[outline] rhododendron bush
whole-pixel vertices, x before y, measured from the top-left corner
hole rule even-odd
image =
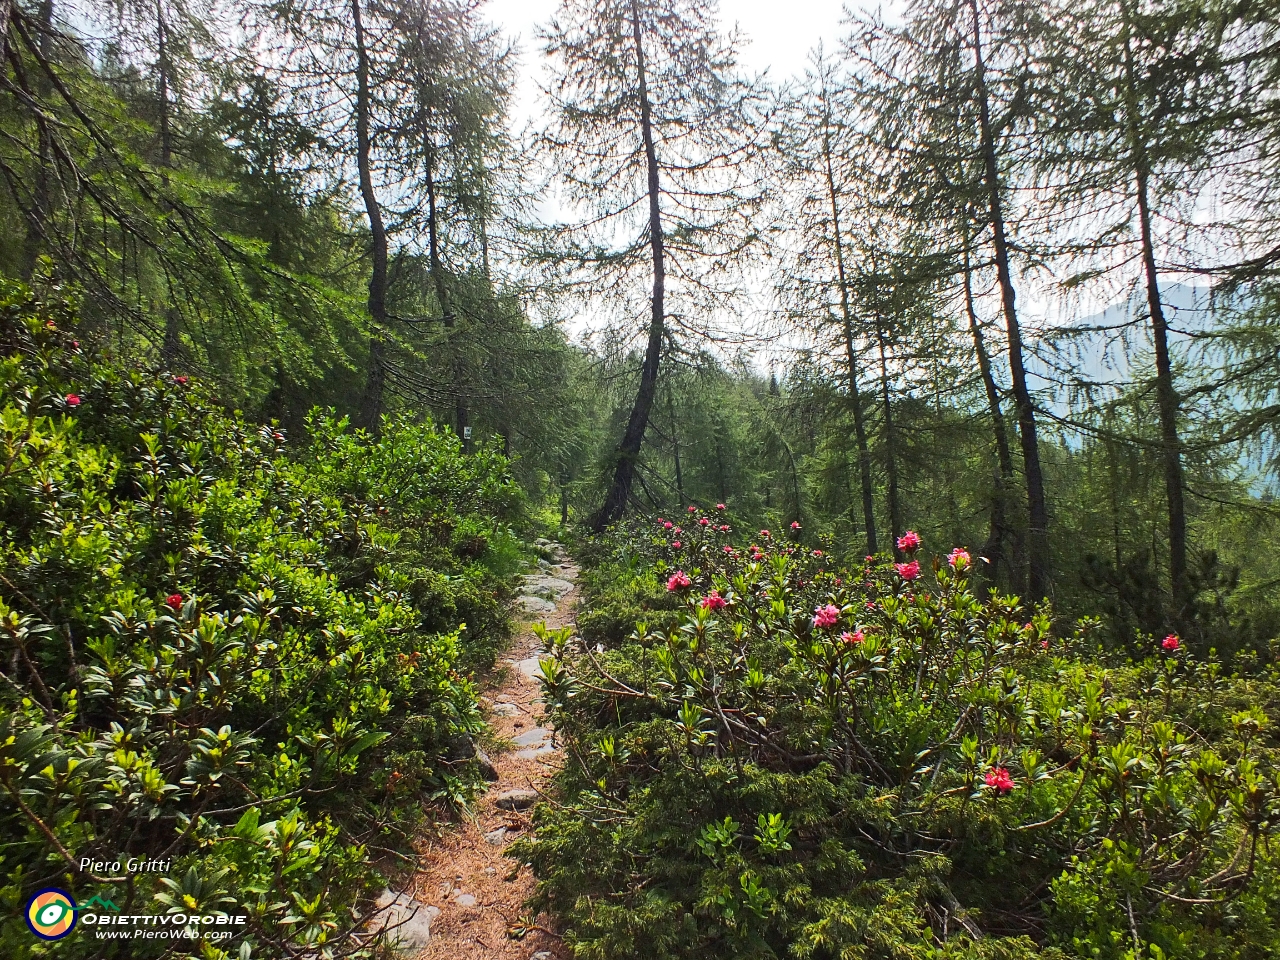
[[[540,897],[567,918],[569,943],[584,957],[1009,957],[1038,955],[1119,958],[1280,956],[1280,881],[1273,832],[1277,814],[1276,676],[1225,677],[1214,663],[1195,660],[1176,642],[1151,638],[1143,662],[1107,660],[1091,637],[1096,623],[1059,624],[1047,606],[1027,609],[1012,597],[990,596],[974,579],[976,562],[966,550],[902,534],[898,554],[838,565],[826,551],[761,536],[725,552],[726,536],[712,529],[675,548],[662,526],[647,521],[588,547],[587,606],[612,592],[648,593],[634,628],[610,647],[581,644],[568,630],[548,632],[541,666],[548,705],[568,753],[558,801],[539,808],[537,836],[520,847],[540,876]]]
[[[0,957],[216,958],[341,957],[375,952],[351,934],[384,882],[374,867],[407,846],[425,802],[466,798],[478,777],[464,737],[480,723],[468,670],[490,661],[505,626],[502,571],[493,558],[505,527],[494,521],[516,507],[503,458],[488,452],[461,458],[457,440],[426,425],[390,423],[377,443],[321,416],[296,452],[277,429],[255,427],[227,413],[198,381],[122,370],[85,352],[63,331],[69,307],[35,302],[16,287],[0,288],[0,737]],[[133,939],[116,944],[77,935],[46,948],[22,920],[27,896],[54,885],[83,902],[96,894],[141,915],[227,910],[250,918],[231,943]],[[167,874],[128,875],[83,866],[134,858],[171,860]]]

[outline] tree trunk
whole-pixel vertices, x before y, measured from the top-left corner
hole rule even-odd
[[[456,319],[452,310],[448,290],[448,285],[439,251],[439,237],[434,170],[435,150],[424,129],[425,176],[428,202],[428,232],[430,267],[444,327],[451,332],[456,330]],[[451,336],[450,348],[452,353],[453,388],[455,392],[455,428],[457,436],[461,439],[463,452],[468,454],[471,449],[471,439],[467,434],[469,425],[469,407],[466,389],[465,367],[457,341]]]
[[[683,505],[685,499],[682,470],[680,447],[673,395],[673,391],[669,381],[667,387],[667,394],[668,414],[671,427],[674,463],[675,480],[678,497]]]
[[[976,356],[987,399],[997,457],[996,469],[993,473],[993,489],[989,538],[982,549],[982,556],[988,560],[989,580],[997,580],[1000,561],[1004,560],[1009,567],[1012,580],[1014,572],[1012,563],[1004,557],[1004,545],[1011,539],[1006,509],[1008,496],[1014,485],[1013,462],[997,386],[995,382],[990,359],[976,315],[972,286],[972,267],[970,257],[970,239],[966,228],[964,237],[963,262],[963,285],[966,313]]]
[[[648,180],[649,236],[653,268],[651,314],[646,351],[638,390],[623,437],[617,449],[614,476],[602,506],[591,519],[590,526],[597,532],[617,521],[625,512],[630,496],[638,459],[655,397],[665,323],[664,303],[665,285],[664,239],[661,220],[659,174],[646,81],[645,64],[638,4],[631,0],[632,30],[637,60],[641,124]]]
[[[881,372],[881,384],[885,438],[885,452],[889,516],[891,525],[890,538],[896,556],[897,551],[894,538],[904,532],[899,496],[896,457],[896,441],[889,387],[887,364],[886,339],[882,322],[877,313],[877,333]]]
[[[1011,277],[1009,253],[1002,208],[1001,184],[991,120],[977,0],[970,0],[969,4],[973,19],[973,43],[975,59],[975,93],[978,101],[981,142],[993,240],[994,255],[1007,334],[1012,386],[1017,411],[1028,497],[1028,594],[1032,600],[1047,596],[1051,587],[1048,536],[1048,516],[1042,468],[1039,455],[1036,418],[1026,379],[1020,328],[1015,305],[1015,291]]]
[[[26,213],[27,226],[24,247],[23,279],[30,282],[34,276],[40,256],[45,246],[45,235],[52,207],[49,182],[52,154],[49,130],[44,119],[38,113],[34,116],[38,141],[38,160],[34,175],[32,206]],[[53,0],[42,0],[38,7],[36,24],[41,57],[47,64],[53,60]],[[50,92],[49,78],[42,70],[35,74],[34,82],[38,95],[46,100]],[[6,30],[9,13],[7,2],[2,13]]]
[[[1168,341],[1168,329],[1162,306],[1157,265],[1155,261],[1149,202],[1149,158],[1140,122],[1130,34],[1131,26],[1128,4],[1122,4],[1124,11],[1124,68],[1126,85],[1125,94],[1130,155],[1134,173],[1147,301],[1154,345],[1156,366],[1156,394],[1161,433],[1163,469],[1167,500],[1171,587],[1175,623],[1181,625],[1185,622],[1190,596],[1187,574],[1187,534],[1178,420],[1180,402],[1174,385]]]
[[[846,364],[850,400],[853,411],[856,441],[858,446],[863,518],[868,555],[876,554],[878,548],[874,514],[874,490],[872,482],[870,453],[861,401],[857,381],[857,368],[853,338],[853,321],[844,259],[840,217],[830,148],[829,117],[824,117],[823,149],[826,178],[831,209],[834,247],[841,301]]]
[[[388,252],[385,228],[373,185],[371,169],[369,61],[361,13],[361,0],[351,0],[355,43],[357,83],[356,110],[357,162],[360,191],[369,221],[372,241],[372,268],[369,284],[368,309],[372,326],[369,344],[369,365],[364,394],[359,409],[359,424],[376,435],[380,430],[385,388],[385,340]]]

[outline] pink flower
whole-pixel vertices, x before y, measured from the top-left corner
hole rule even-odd
[[[841,634],[841,638],[847,645],[856,645],[861,643],[866,639],[862,630],[857,630],[851,633],[846,631]]]
[[[666,522],[664,518],[657,518],[657,523],[661,525],[661,524],[665,524]]]
[[[671,546],[674,549],[681,549],[682,545],[681,541],[672,541]]]
[[[789,527],[793,530],[797,530],[801,529],[801,524],[797,521],[793,521]]]
[[[185,385],[189,382],[189,378],[186,376],[174,376],[173,378],[174,382],[180,385]]]
[[[1161,645],[1163,650],[1167,653],[1174,653],[1180,648],[1180,638],[1174,634],[1170,634],[1165,637]]]
[[[700,605],[703,609],[708,609],[714,611],[722,609],[727,605],[727,601],[721,596],[717,590],[713,590],[701,600]]]
[[[682,533],[682,528],[679,526],[675,526],[673,532],[673,533],[678,534]]]
[[[971,561],[971,556],[964,548],[956,547],[948,556],[948,563],[955,571],[960,571],[968,567]]]
[[[922,541],[918,534],[913,531],[908,531],[896,540],[899,551],[907,552],[911,552],[919,548]]]
[[[896,563],[894,566],[899,576],[904,580],[909,581],[913,581],[920,576],[920,566],[917,560],[911,560],[910,562],[904,563]]]
[[[75,394],[67,394],[65,398],[67,405],[73,408],[79,406],[81,403],[81,398]]]
[[[708,518],[704,517],[699,519],[699,524],[702,526],[708,526],[710,522]]]
[[[691,586],[691,581],[688,575],[682,570],[677,570],[669,579],[667,583],[667,588],[668,592],[673,592],[679,589],[685,588]]]
[[[1008,770],[1003,767],[994,767],[985,775],[985,782],[987,786],[994,790],[1000,795],[1004,795],[1012,791],[1015,784]]]
[[[723,503],[716,503],[716,509],[720,511],[724,511],[726,509],[726,505]]]
[[[672,522],[668,521],[664,521],[663,524],[664,529],[671,530],[674,526]]]
[[[866,601],[865,604],[866,609],[873,610],[877,609],[877,604],[872,601]]]
[[[175,593],[168,596],[165,601],[166,605],[175,611],[179,610],[183,604],[183,596],[179,593]]]
[[[725,545],[723,548],[723,552],[727,554],[733,553],[733,547],[729,545]]]
[[[838,621],[840,613],[839,608],[831,604],[826,605],[815,608],[813,620],[813,626],[820,628],[828,628],[834,626]]]
[[[823,552],[819,549],[815,549],[812,553],[812,557],[819,558],[823,556]]]
[[[80,342],[77,340],[73,340],[71,345],[73,350],[79,350],[80,346]]]
[[[687,511],[692,514],[696,512],[698,507],[691,505],[687,508]]]
[[[719,531],[724,532],[729,532],[731,529],[728,524],[723,524],[718,527]]]
[[[761,529],[760,534],[761,538],[767,539],[770,538],[770,531],[767,529]]]
[[[1046,639],[1041,641],[1041,647],[1043,650],[1047,650],[1050,644],[1048,639]]]

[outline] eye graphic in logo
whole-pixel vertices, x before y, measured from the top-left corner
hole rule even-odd
[[[62,939],[70,933],[76,924],[76,903],[66,892],[56,888],[47,888],[36,893],[28,902],[26,914],[27,923],[34,934],[41,939],[52,941]]]

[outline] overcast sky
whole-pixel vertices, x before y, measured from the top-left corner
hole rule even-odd
[[[742,65],[750,74],[768,69],[772,79],[781,80],[802,73],[809,50],[823,39],[828,50],[834,50],[843,31],[844,0],[720,0],[720,17],[723,26],[738,25],[747,40],[742,52]],[[518,101],[513,112],[517,128],[536,111],[538,81],[544,61],[539,49],[536,28],[547,21],[559,6],[559,0],[490,0],[483,8],[484,17],[510,38],[518,38],[520,57]],[[862,7],[858,0],[850,0],[851,6]],[[865,6],[874,7],[879,3],[868,0]]]

